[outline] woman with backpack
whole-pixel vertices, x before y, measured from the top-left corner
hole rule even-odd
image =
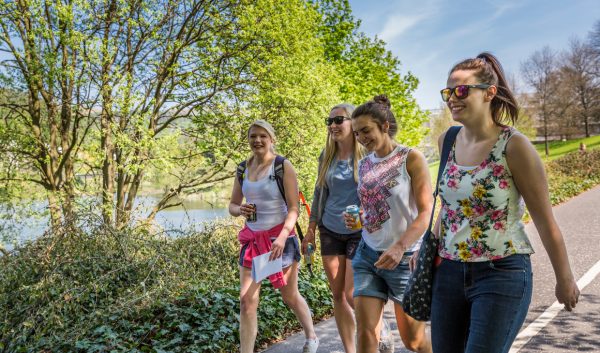
[[[258,327],[257,312],[261,284],[253,281],[251,274],[252,258],[271,251],[270,261],[282,257],[282,271],[268,277],[272,285],[279,290],[285,303],[294,313],[304,329],[306,339],[302,353],[315,353],[319,343],[315,333],[310,310],[305,300],[298,291],[298,264],[300,257],[299,245],[294,229],[298,214],[298,184],[295,170],[287,159],[280,166],[283,173],[282,185],[278,185],[275,168],[277,157],[274,150],[276,138],[273,126],[264,120],[257,120],[251,124],[248,130],[248,140],[252,154],[246,162],[242,177],[235,179],[228,211],[233,217],[242,216],[246,217],[245,225],[238,235],[241,245],[239,260],[240,272],[240,353],[253,353]]]

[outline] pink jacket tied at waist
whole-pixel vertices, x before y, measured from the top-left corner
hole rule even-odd
[[[248,245],[244,254],[242,261],[244,267],[252,267],[252,259],[256,256],[264,254],[270,251],[272,246],[271,238],[276,238],[280,233],[283,227],[284,223],[282,223],[270,229],[261,231],[254,231],[247,227],[247,225],[239,232],[238,239],[242,246],[242,250],[247,245]],[[283,272],[278,272],[268,277],[274,288],[278,289],[286,285],[285,280],[283,276]],[[295,236],[294,230],[292,230],[289,236]]]

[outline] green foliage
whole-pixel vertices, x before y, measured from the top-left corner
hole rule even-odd
[[[204,231],[185,230],[177,240],[159,234],[130,229],[118,231],[102,226],[101,222],[93,218],[81,221],[89,231],[63,236],[45,236],[20,248],[8,256],[0,256],[0,309],[3,314],[0,320],[0,346],[2,351],[135,352],[232,352],[238,349],[239,281],[236,259],[240,248],[235,235],[240,224],[222,223],[208,225]],[[282,303],[280,293],[264,282],[259,309],[259,343],[264,344],[300,327],[292,312]],[[317,320],[331,314],[332,302],[324,273],[318,270],[315,278],[308,278],[306,270],[300,270],[299,286]]]
[[[588,189],[600,184],[600,149],[583,152],[572,152],[546,164],[546,170],[548,174],[548,179],[551,201],[553,205],[561,203],[575,196]]]

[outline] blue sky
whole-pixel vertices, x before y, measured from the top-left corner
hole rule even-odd
[[[527,90],[523,83],[519,82],[520,66],[531,54],[547,45],[554,50],[568,49],[569,38],[576,37],[584,40],[596,21],[600,21],[600,1],[596,0],[488,0],[471,1],[459,0],[350,0],[354,16],[362,21],[360,29],[371,36],[376,35],[387,43],[387,47],[402,61],[402,72],[410,71],[421,81],[414,95],[422,109],[436,109],[440,106],[439,90],[445,87],[448,70],[456,63],[465,58],[472,57],[483,51],[489,51],[498,56],[507,74],[517,78],[517,85],[520,90]]]

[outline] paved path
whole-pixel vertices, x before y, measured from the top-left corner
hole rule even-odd
[[[596,187],[553,209],[564,236],[570,257],[572,268],[581,290],[580,302],[573,313],[569,313],[559,307],[551,307],[555,302],[554,291],[555,279],[549,259],[541,243],[540,238],[532,222],[525,227],[537,253],[532,258],[534,277],[534,286],[533,297],[528,316],[511,352],[516,353],[550,352],[554,353],[581,352],[593,352],[600,353],[600,274],[600,199],[600,187]],[[323,321],[315,326],[321,342],[318,353],[344,353],[333,318]],[[301,352],[304,339],[302,334],[296,334],[268,348],[264,353],[292,353]],[[396,329],[395,331],[395,353],[410,352],[403,348]],[[393,314],[387,306],[386,315],[393,323]]]

